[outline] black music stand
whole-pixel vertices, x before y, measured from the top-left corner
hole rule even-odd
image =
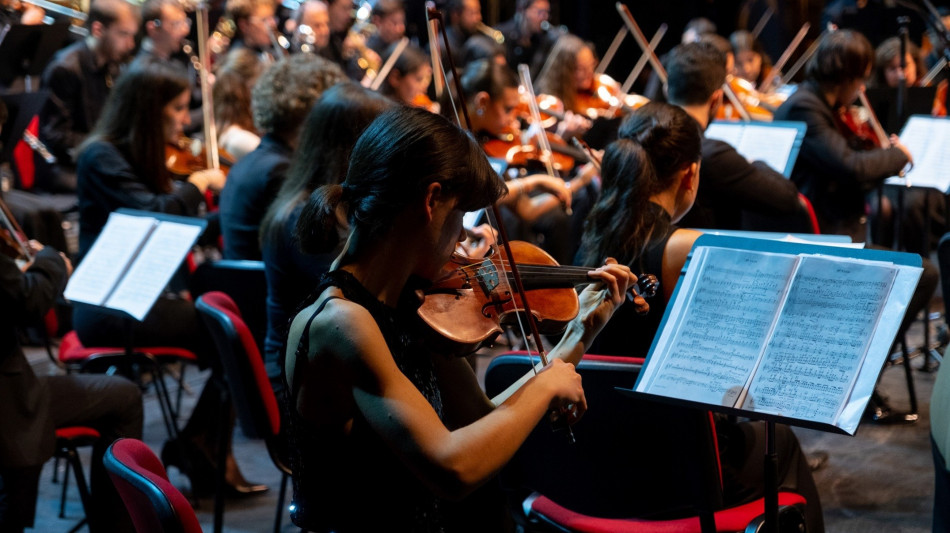
[[[58,22],[51,25],[29,25],[15,24],[8,27],[0,40],[0,57],[5,58],[0,63],[0,85],[8,86],[16,79],[22,77],[30,78],[34,76],[41,75],[47,63],[66,40],[69,22]],[[30,84],[26,83],[28,91]]]

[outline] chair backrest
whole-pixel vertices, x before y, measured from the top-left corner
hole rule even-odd
[[[704,514],[710,518],[713,511],[722,507],[722,494],[715,438],[709,413],[624,396],[614,388],[632,389],[640,372],[641,362],[614,357],[586,356],[578,365],[589,407],[587,413],[574,427],[576,442],[572,444],[563,432],[554,431],[548,422],[539,424],[502,474],[502,484],[518,498],[518,492],[536,491],[574,511],[600,517],[663,519]],[[525,355],[502,355],[493,360],[486,372],[486,390],[491,397],[529,370],[532,362]]]
[[[197,297],[207,292],[221,291],[229,295],[237,305],[243,319],[252,333],[258,347],[261,348],[266,334],[267,324],[266,304],[267,288],[263,262],[246,260],[221,260],[205,262],[198,266],[191,278],[190,289],[193,296]]]
[[[201,528],[195,512],[183,494],[169,482],[167,474],[160,460],[145,443],[138,439],[117,439],[104,454],[104,464],[131,517],[138,533],[201,533]]]
[[[270,439],[280,432],[280,418],[277,401],[266,372],[258,347],[235,302],[229,295],[217,290],[202,295],[196,302],[196,308],[210,331],[214,340],[243,433],[250,438]]]

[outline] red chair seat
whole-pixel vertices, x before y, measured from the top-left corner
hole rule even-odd
[[[72,441],[82,439],[89,439],[96,440],[100,438],[100,433],[96,430],[90,427],[82,426],[67,426],[55,430],[55,435],[57,439],[69,440]]]
[[[582,533],[701,533],[699,517],[660,521],[639,519],[599,518],[578,513],[561,506],[544,496],[539,496],[531,502],[531,512],[559,525]],[[724,510],[715,513],[716,528],[718,532],[743,531],[753,519],[764,513],[764,501],[760,499],[753,502]],[[798,494],[781,492],[779,496],[779,505],[805,505],[805,499]]]
[[[86,347],[82,345],[75,331],[69,331],[62,339],[59,351],[59,360],[66,364],[78,364],[92,357],[102,355],[121,355],[126,349],[122,347]],[[192,362],[197,362],[197,356],[192,352],[184,348],[167,346],[143,346],[134,348],[136,352],[148,354],[157,359],[170,358],[182,359]]]

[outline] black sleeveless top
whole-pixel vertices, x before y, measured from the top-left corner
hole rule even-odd
[[[633,305],[622,305],[593,342],[589,350],[591,354],[645,357],[648,353],[666,310],[667,305],[661,291],[657,296],[649,300],[650,310],[645,316],[637,314]],[[649,273],[661,278],[663,256],[668,240],[678,227],[672,223],[670,215],[658,204],[650,202],[647,209],[647,225],[652,225],[653,230],[643,254],[626,262],[636,275]]]
[[[290,450],[294,490],[294,506],[291,514],[295,525],[314,531],[353,532],[374,531],[443,532],[439,499],[421,483],[357,410],[348,435],[322,433],[300,417],[295,408],[298,385],[290,382]],[[325,274],[307,305],[331,286],[339,288],[345,298],[367,309],[380,329],[398,367],[425,397],[439,415],[443,417],[441,393],[431,360],[420,339],[416,310],[418,306],[408,290],[397,308],[387,306],[378,300],[347,271],[336,270]],[[310,327],[313,320],[324,308],[325,302],[313,312],[297,345],[294,376],[300,376],[301,362],[308,360]]]

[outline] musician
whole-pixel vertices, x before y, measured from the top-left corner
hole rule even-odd
[[[259,59],[258,55],[246,48],[239,48],[229,52],[215,70],[215,82],[212,88],[214,115],[219,147],[229,154],[234,164],[259,146],[261,138],[254,124],[251,99],[252,89],[260,75],[266,67]]]
[[[376,0],[371,11],[370,21],[377,30],[366,40],[366,45],[381,57],[385,55],[386,49],[404,37],[406,29],[406,18],[404,5],[402,0]]]
[[[533,79],[539,74],[560,33],[550,28],[549,20],[551,8],[549,0],[517,0],[516,5],[516,12],[513,18],[498,25],[497,29],[504,35],[507,63],[513,66],[527,63]]]
[[[188,122],[189,81],[184,72],[164,63],[144,62],[132,65],[118,80],[95,129],[81,147],[78,160],[79,234],[79,262],[87,254],[113,211],[126,208],[196,217],[206,190],[221,190],[226,176],[218,169],[201,170],[180,181],[173,180],[165,165],[165,144],[176,140]],[[210,495],[214,489],[218,436],[215,431],[222,416],[227,416],[220,390],[213,379],[206,384],[177,443],[170,440],[163,445],[162,458],[166,466],[176,466],[190,478],[192,492],[199,496]],[[192,301],[181,297],[177,292],[168,291],[157,300],[144,321],[132,323],[131,333],[137,345],[179,346],[194,352],[202,366],[207,367],[216,355],[213,340],[198,316]],[[124,346],[128,341],[130,322],[93,306],[74,303],[73,324],[80,341],[86,346]],[[267,486],[248,482],[241,473],[229,449],[233,423],[233,417],[225,438],[229,451],[225,472],[227,495],[257,494],[267,490]]]
[[[135,36],[139,26],[139,9],[124,0],[92,0],[85,26],[89,31],[89,36],[59,51],[43,72],[42,87],[51,92],[50,97],[40,114],[40,139],[58,159],[58,167],[44,170],[46,175],[37,177],[37,187],[57,191],[74,191],[76,187],[75,178],[75,150],[90,132],[98,119],[120,68],[135,47]]]
[[[277,54],[272,43],[272,38],[277,30],[276,8],[273,0],[227,0],[225,8],[226,15],[234,22],[236,30],[230,44],[229,50],[240,48],[248,48],[258,54],[262,61],[269,64],[281,58]]]
[[[230,169],[227,183],[220,196],[219,209],[225,258],[259,260],[261,256],[258,233],[261,221],[284,179],[304,119],[312,106],[326,89],[346,79],[341,70],[334,64],[321,57],[310,54],[297,54],[283,59],[266,70],[259,78],[252,91],[252,109],[255,127],[263,136],[257,148],[243,158]]]
[[[327,4],[321,0],[304,0],[293,13],[294,29],[291,44],[293,52],[315,53],[328,46],[330,37],[329,16]]]
[[[792,182],[762,161],[750,162],[726,142],[704,137],[702,141],[702,167],[700,173],[700,184],[694,205],[681,221],[684,227],[727,229],[756,229],[743,226],[743,213],[748,212],[767,217],[787,217],[805,214],[798,200],[798,190]],[[664,63],[668,76],[666,89],[668,102],[681,107],[705,129],[713,119],[723,100],[723,84],[726,78],[726,60],[724,55],[712,45],[704,42],[677,45],[668,55]],[[779,228],[773,230],[801,230],[801,228]]]
[[[366,74],[368,68],[374,66],[378,67],[381,62],[379,55],[366,46],[364,36],[356,32],[351,31],[356,19],[352,0],[327,0],[328,8],[330,35],[328,46],[320,51],[320,55],[339,65],[348,77],[356,81],[361,81]]]
[[[678,222],[694,203],[701,181],[702,133],[700,125],[682,109],[665,103],[651,102],[628,114],[620,128],[620,138],[606,148],[602,162],[603,191],[587,220],[577,264],[594,265],[609,256],[639,272],[658,273],[664,295],[653,299],[648,315],[637,314],[633,308],[622,307],[591,346],[591,353],[643,357],[648,353],[689,252],[700,233],[679,227]],[[763,495],[762,453],[765,448],[765,423],[731,423],[723,416],[716,424],[722,471],[724,505],[728,507],[751,501]],[[824,531],[819,497],[806,459],[794,434],[787,426],[777,426],[778,479],[781,487],[805,495],[807,529],[810,533]]]
[[[439,104],[431,102],[426,94],[432,77],[432,71],[430,59],[420,48],[410,44],[402,52],[394,64],[393,67],[380,87],[380,92],[401,104],[426,108],[433,112],[439,112]],[[392,45],[383,55],[388,60],[396,45]]]
[[[770,59],[757,39],[749,32],[745,30],[738,30],[731,34],[729,40],[732,47],[735,60],[735,75],[751,83],[756,87],[760,87],[770,74],[772,65]]]
[[[376,116],[395,105],[389,100],[352,82],[343,82],[327,90],[309,112],[301,130],[299,146],[291,160],[286,179],[282,184],[275,200],[269,207],[261,225],[260,242],[268,285],[267,313],[268,325],[264,353],[265,363],[272,385],[282,398],[285,390],[280,374],[283,363],[283,348],[289,322],[301,303],[320,280],[342,248],[323,254],[312,255],[302,253],[297,246],[294,231],[302,209],[312,192],[322,185],[340,183],[345,176],[350,154],[360,134]]]
[[[448,0],[445,5],[445,28],[448,39],[448,46],[452,53],[452,57],[457,67],[461,70],[465,65],[465,58],[462,51],[469,39],[484,40],[490,39],[483,34],[479,33],[479,28],[483,26],[480,2],[479,0]],[[484,43],[485,47],[491,48],[495,42]],[[444,43],[442,50],[443,57],[446,52]]]
[[[135,530],[102,463],[102,458],[107,447],[118,437],[141,438],[143,418],[141,393],[136,385],[122,377],[84,374],[36,376],[19,345],[17,327],[26,323],[40,321],[61,293],[72,270],[71,262],[60,252],[31,240],[30,246],[37,257],[24,271],[7,255],[0,255],[0,333],[3,339],[0,351],[0,433],[0,532],[21,532],[34,523],[39,478],[43,465],[54,453],[55,428],[77,425],[93,427],[100,432],[101,437],[94,445],[91,470],[91,505],[86,511],[91,533]]]
[[[304,209],[296,230],[304,252],[324,252],[337,245],[337,213],[344,213],[350,229],[343,254],[291,324],[286,351],[286,377],[291,397],[291,453],[295,455],[293,520],[298,526],[317,531],[503,531],[509,518],[500,498],[478,506],[471,504],[473,490],[498,491],[490,481],[547,412],[566,406],[565,421],[574,423],[586,408],[580,380],[570,363],[578,360],[636,278],[626,268],[609,263],[592,274],[593,284],[580,294],[581,310],[558,345],[550,353],[551,365],[493,400],[486,397],[466,360],[432,353],[423,337],[413,289],[438,274],[463,236],[462,214],[493,202],[505,191],[475,140],[441,117],[418,109],[400,107],[382,114],[366,129],[353,150],[345,182],[318,188]]]
[[[24,3],[19,0],[2,0],[0,3],[0,28],[14,24],[35,25],[43,23],[43,19],[45,15],[45,10],[33,4]]]
[[[597,65],[597,59],[590,44],[571,34],[564,34],[557,40],[552,57],[548,59],[548,65],[538,78],[535,84],[538,94],[549,94],[557,97],[563,102],[566,110],[586,115],[588,99],[596,98],[594,72]]]
[[[895,88],[899,85],[901,77],[901,60],[900,56],[901,42],[900,37],[892,37],[887,39],[878,46],[875,51],[874,74],[870,84],[876,87],[886,87]],[[903,69],[903,77],[907,87],[915,86],[921,73],[924,73],[923,61],[920,56],[919,49],[913,42],[907,42],[905,60],[906,65]]]

